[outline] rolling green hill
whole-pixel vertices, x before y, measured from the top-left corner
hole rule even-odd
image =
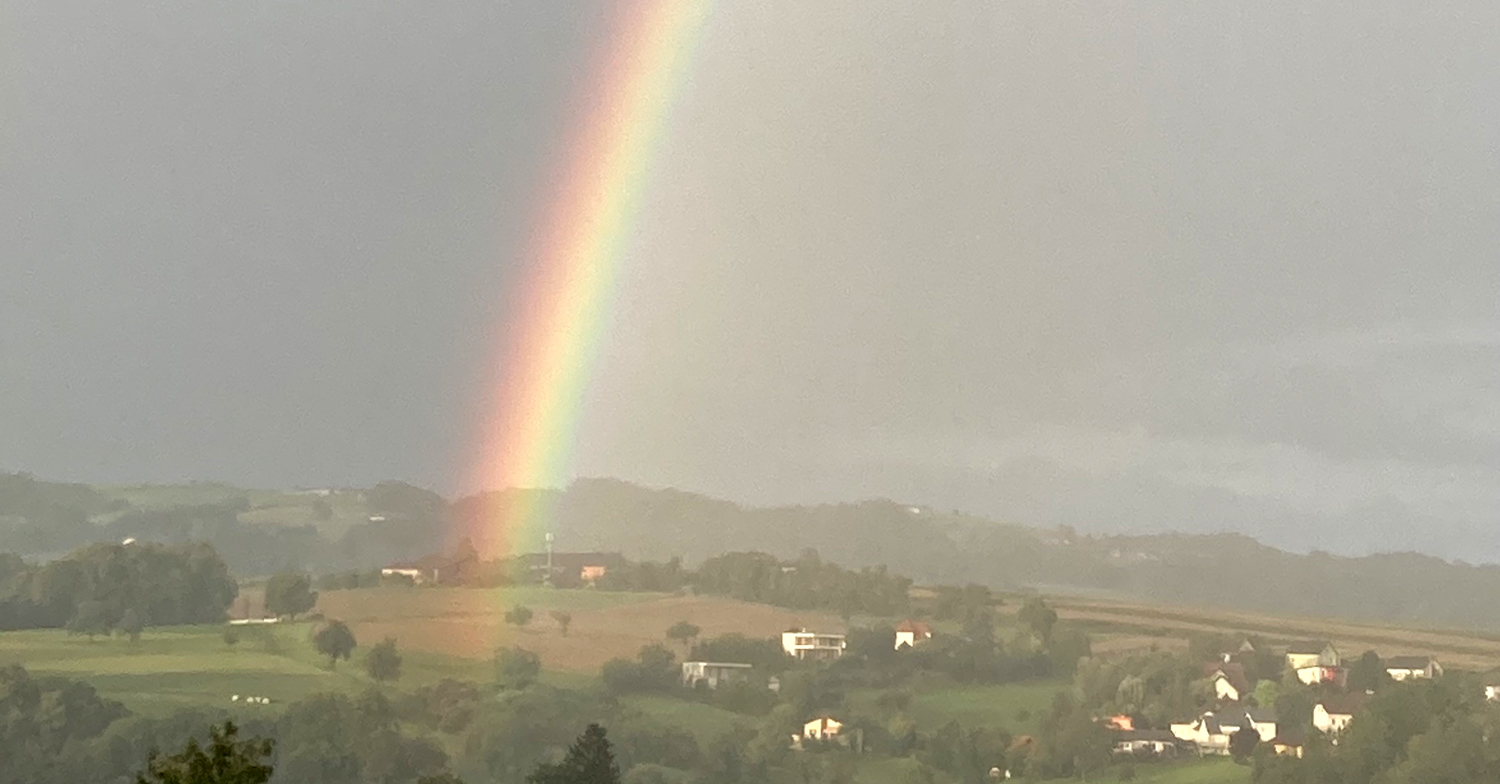
[[[1287,553],[1238,535],[1091,536],[1015,525],[884,501],[804,507],[750,508],[682,491],[649,489],[610,479],[579,480],[565,490],[506,491],[447,501],[428,491],[393,481],[369,488],[282,492],[209,483],[167,486],[92,487],[38,481],[21,475],[0,475],[0,550],[36,557],[54,556],[86,542],[134,537],[171,543],[199,540],[212,543],[239,576],[262,575],[288,568],[325,572],[368,567],[451,549],[463,538],[471,538],[482,552],[494,546],[495,521],[511,506],[545,503],[555,511],[554,531],[561,549],[616,551],[635,559],[698,561],[730,551],[761,551],[788,558],[815,548],[825,559],[852,567],[882,565],[926,583],[984,583],[994,587],[1312,617],[1330,617],[1470,628],[1500,628],[1500,606],[1488,598],[1500,593],[1500,566],[1459,564],[1410,552],[1354,557]],[[514,542],[522,549],[540,549],[541,541]]]

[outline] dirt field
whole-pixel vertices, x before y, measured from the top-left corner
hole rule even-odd
[[[318,611],[349,624],[360,641],[375,641],[389,635],[397,638],[401,647],[480,659],[489,658],[497,647],[515,645],[537,652],[548,669],[594,674],[604,662],[616,657],[633,657],[643,644],[665,642],[665,630],[682,619],[701,627],[703,638],[734,632],[756,637],[770,637],[796,626],[841,631],[844,624],[834,615],[797,612],[721,598],[535,589],[411,589],[395,588],[327,592],[319,598]],[[506,609],[525,604],[535,615],[523,629],[504,623]],[[567,611],[572,617],[568,636],[563,636],[551,610]]]
[[[1176,608],[1163,606],[1066,597],[1048,597],[1061,618],[1085,623],[1095,637],[1095,651],[1103,653],[1149,648],[1153,639],[1164,648],[1183,645],[1187,635],[1195,632],[1230,633],[1256,633],[1277,644],[1308,639],[1330,639],[1345,656],[1353,657],[1373,648],[1382,656],[1432,654],[1445,666],[1484,671],[1500,666],[1500,641],[1462,630],[1423,629],[1325,619],[1283,617],[1243,612]]]

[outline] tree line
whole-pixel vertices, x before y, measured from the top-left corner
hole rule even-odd
[[[239,588],[215,550],[204,544],[169,546],[147,543],[90,545],[47,564],[35,565],[12,554],[0,554],[0,630],[35,628],[64,628],[80,634],[97,635],[117,631],[136,635],[143,627],[222,622]]]

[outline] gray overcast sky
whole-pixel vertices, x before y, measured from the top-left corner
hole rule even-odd
[[[783,1],[717,4],[666,138],[626,264],[583,427],[577,470],[763,503],[890,497],[1028,522],[1101,530],[1240,530],[1288,547],[1355,552],[1407,547],[1470,560],[1500,560],[1500,4],[1471,2],[1215,3]],[[94,3],[0,0],[0,468],[87,481],[222,479],[256,485],[367,483],[394,476],[452,490],[465,463],[522,231],[547,193],[548,160],[572,117],[603,6],[546,1],[497,3]]]

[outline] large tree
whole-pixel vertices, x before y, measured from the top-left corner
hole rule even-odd
[[[1380,656],[1374,650],[1367,650],[1353,664],[1349,669],[1347,679],[1347,687],[1350,691],[1359,692],[1373,692],[1379,690],[1391,681],[1390,677]]]
[[[339,659],[349,659],[357,643],[352,632],[346,624],[338,620],[331,620],[318,629],[314,635],[313,642],[319,653],[329,657],[331,666],[335,667]]]
[[[597,724],[590,724],[583,733],[568,750],[563,760],[558,763],[541,765],[527,777],[528,784],[619,784],[621,780],[620,770],[614,759],[613,752],[604,728]]]
[[[267,611],[278,617],[295,617],[312,609],[316,603],[318,593],[313,590],[310,576],[304,573],[284,572],[272,577],[267,584],[265,592],[265,606]]]
[[[666,632],[667,638],[683,645],[685,654],[690,651],[692,643],[701,633],[700,627],[686,620],[680,620],[671,626]]]
[[[1242,763],[1250,759],[1260,742],[1260,737],[1253,725],[1247,724],[1229,738],[1229,750],[1234,760]]]
[[[1032,631],[1039,639],[1045,642],[1050,640],[1053,628],[1056,624],[1058,617],[1056,611],[1051,608],[1039,597],[1031,597],[1025,601],[1017,616],[1018,623]]]
[[[370,677],[377,681],[393,681],[399,678],[401,673],[402,657],[397,649],[396,638],[387,636],[384,640],[372,647],[365,657],[365,668]]]
[[[541,668],[540,659],[536,653],[518,647],[499,649],[495,655],[496,682],[505,689],[519,690],[524,689],[534,683],[540,675]]]
[[[274,769],[263,761],[272,754],[273,741],[262,739],[238,740],[238,727],[232,722],[226,721],[223,725],[210,728],[210,743],[205,750],[195,739],[190,739],[183,751],[175,755],[161,756],[153,752],[148,759],[146,770],[136,775],[136,784],[265,784],[271,777]]]
[[[533,611],[529,608],[523,605],[519,605],[507,611],[504,616],[504,620],[508,623],[519,627],[523,627],[527,625],[533,617]]]
[[[134,608],[127,608],[122,614],[115,628],[122,634],[128,636],[132,643],[137,642],[144,628],[144,623],[140,613]]]

